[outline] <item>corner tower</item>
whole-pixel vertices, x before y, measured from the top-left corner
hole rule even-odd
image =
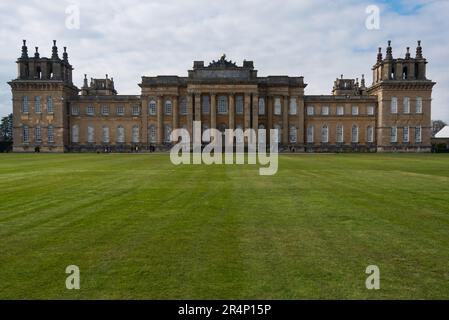
[[[17,78],[7,83],[11,86],[13,101],[13,151],[18,152],[32,152],[36,151],[51,152],[63,152],[69,143],[68,136],[68,98],[78,94],[78,88],[72,84],[72,73],[73,69],[68,60],[68,55],[65,46],[62,59],[59,57],[55,39],[53,43],[51,58],[41,57],[36,46],[34,56],[29,57],[26,40],[23,40],[22,52],[17,61],[18,69]]]
[[[422,53],[421,41],[418,41],[415,57],[411,57],[409,46],[404,58],[394,58],[390,40],[384,58],[380,47],[377,56],[377,61],[373,68],[373,84],[368,89],[368,93],[378,97],[378,106],[376,126],[377,148],[378,152],[387,151],[430,151],[431,145],[430,141],[431,131],[431,98],[432,88],[436,84],[426,77],[426,66],[427,62]]]

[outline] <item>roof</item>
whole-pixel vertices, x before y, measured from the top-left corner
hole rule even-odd
[[[447,126],[443,127],[439,132],[435,134],[435,138],[449,138],[449,126]]]

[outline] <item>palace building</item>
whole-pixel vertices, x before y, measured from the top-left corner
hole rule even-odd
[[[242,66],[227,60],[225,56],[206,65],[203,61],[195,61],[185,77],[172,75],[143,76],[139,85],[141,95],[119,95],[114,86],[114,78],[85,78],[80,89],[72,83],[72,68],[65,46],[61,59],[54,40],[51,58],[40,56],[37,46],[34,55],[30,55],[24,39],[21,56],[17,59],[18,71],[17,78],[8,82],[12,89],[14,126],[13,131],[13,150],[17,152],[49,152],[112,151],[116,152],[169,150],[171,146],[170,133],[174,128],[186,128],[191,134],[193,121],[201,121],[202,129],[216,128],[223,132],[228,128],[279,129],[279,150],[287,152],[424,152],[431,150],[431,94],[434,83],[426,77],[426,60],[423,56],[420,40],[413,58],[408,47],[405,57],[393,57],[390,40],[384,58],[380,47],[373,68],[373,83],[367,87],[363,74],[360,80],[340,77],[335,80],[331,95],[305,95],[306,84],[303,77],[276,76],[258,77],[253,62],[244,60]]]

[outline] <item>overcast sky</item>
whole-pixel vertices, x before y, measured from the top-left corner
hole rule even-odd
[[[240,65],[244,59],[253,61],[260,76],[273,75],[305,76],[306,94],[330,94],[334,79],[342,74],[350,78],[360,77],[363,72],[369,85],[372,81],[371,67],[375,63],[377,47],[381,46],[385,50],[387,40],[392,40],[393,55],[403,57],[408,45],[414,57],[417,40],[422,40],[423,52],[428,61],[428,77],[438,83],[434,88],[432,118],[449,121],[449,72],[446,64],[449,59],[449,1],[441,0],[374,1],[282,0],[263,1],[255,0],[222,1],[184,0],[139,1],[135,0],[108,1],[104,0],[88,1],[21,0],[17,1],[1,1],[0,6],[0,113],[2,117],[11,111],[11,92],[6,82],[17,76],[16,60],[20,55],[22,40],[26,38],[30,56],[38,45],[41,56],[51,56],[52,39],[57,39],[61,57],[63,45],[68,47],[69,60],[74,67],[74,83],[80,88],[84,72],[90,77],[103,77],[106,73],[113,77],[119,94],[140,94],[138,85],[143,75],[171,74],[185,76],[195,60],[209,61],[218,59],[223,53]],[[365,9],[370,5],[377,5],[380,10],[380,29],[370,29],[366,27],[367,14]],[[74,18],[74,8],[79,8],[79,29]]]

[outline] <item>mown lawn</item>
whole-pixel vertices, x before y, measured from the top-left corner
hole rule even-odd
[[[61,154],[2,154],[0,161],[0,299],[39,299],[117,299],[294,299],[317,298],[360,299],[409,298],[416,299],[449,298],[449,155],[410,154],[281,155],[277,176],[258,176],[258,165],[211,166],[173,166],[166,154]],[[73,264],[79,266],[81,273],[81,290],[65,289],[65,267]],[[380,267],[381,290],[365,289],[366,267],[373,264]]]

